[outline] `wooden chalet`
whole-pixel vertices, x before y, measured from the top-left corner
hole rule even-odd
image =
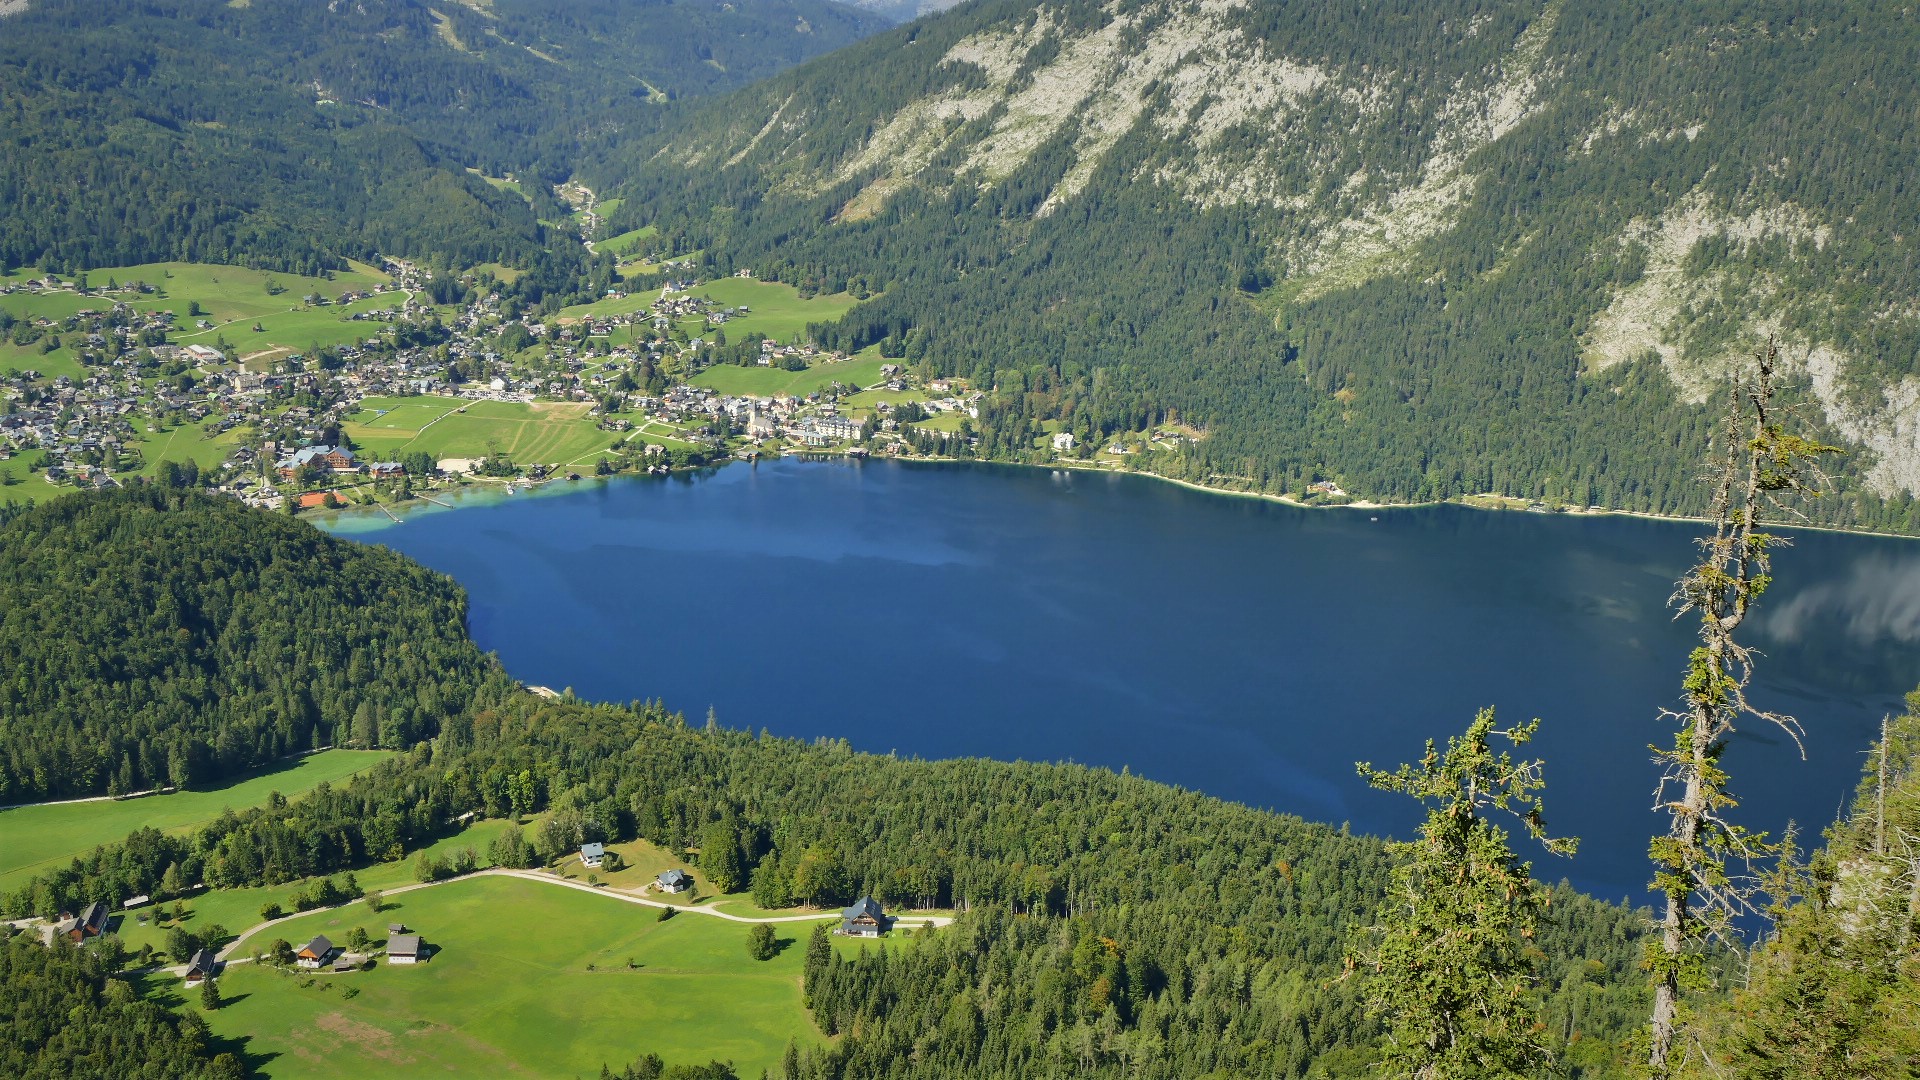
[[[215,954],[210,950],[202,948],[194,953],[185,967],[184,978],[187,984],[196,984],[217,974],[218,962]]]
[[[295,957],[297,966],[308,969],[317,969],[325,965],[333,956],[335,948],[329,939],[324,935],[318,935],[297,951]]]
[[[870,897],[862,897],[843,912],[842,921],[838,931],[842,935],[860,937],[879,937],[887,931],[888,921],[880,904]]]

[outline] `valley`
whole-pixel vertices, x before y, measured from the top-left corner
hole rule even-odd
[[[1912,661],[1920,625],[1920,247],[1906,185],[1920,140],[1916,13],[1867,0],[1619,5],[1597,0],[468,0],[0,1],[0,713],[0,1077],[228,1080],[475,1074],[653,1080],[1817,1078],[1885,1080],[1920,1068],[1920,703]]]

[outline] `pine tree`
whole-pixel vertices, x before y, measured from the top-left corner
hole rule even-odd
[[[1774,726],[1799,743],[1803,730],[1793,717],[1758,709],[1744,695],[1752,674],[1753,652],[1735,639],[1752,606],[1771,584],[1771,551],[1787,541],[1760,528],[1764,516],[1785,510],[1785,496],[1817,494],[1817,458],[1837,450],[1784,431],[1772,401],[1777,381],[1777,347],[1771,342],[1756,355],[1754,370],[1735,376],[1722,422],[1709,519],[1714,532],[1700,541],[1702,557],[1679,582],[1674,598],[1681,614],[1700,613],[1700,643],[1690,655],[1681,710],[1662,711],[1678,727],[1672,749],[1653,748],[1665,767],[1655,801],[1671,818],[1669,834],[1652,839],[1649,852],[1656,868],[1653,886],[1666,903],[1648,952],[1655,996],[1649,1030],[1648,1068],[1655,1078],[1672,1075],[1682,995],[1709,985],[1704,946],[1731,941],[1733,916],[1749,909],[1754,886],[1729,874],[1729,862],[1772,858],[1781,847],[1724,817],[1736,803],[1719,760],[1736,721],[1750,717]]]
[[[1493,709],[1482,710],[1462,736],[1451,738],[1443,755],[1431,739],[1417,767],[1404,765],[1390,774],[1359,763],[1358,772],[1377,788],[1406,794],[1432,805],[1417,841],[1390,844],[1395,863],[1390,894],[1377,925],[1357,935],[1347,963],[1362,972],[1369,1011],[1388,1018],[1391,1030],[1384,1063],[1389,1075],[1429,1080],[1452,1078],[1518,1078],[1535,1075],[1551,1062],[1535,1003],[1538,949],[1530,943],[1549,896],[1508,844],[1508,834],[1483,815],[1490,808],[1514,814],[1548,851],[1570,856],[1578,840],[1546,836],[1541,790],[1541,761],[1515,762],[1509,752],[1494,753],[1489,740],[1498,734],[1516,748],[1531,740],[1541,721],[1505,730],[1495,730]]]
[[[201,982],[201,1002],[203,1009],[210,1012],[219,1008],[221,1004],[221,997],[213,977],[205,977]]]

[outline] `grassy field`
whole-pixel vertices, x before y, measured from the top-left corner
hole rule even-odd
[[[880,368],[885,361],[876,356],[858,357],[847,361],[821,363],[802,371],[794,372],[771,368],[717,365],[700,373],[693,381],[697,385],[710,387],[723,394],[747,396],[807,395],[837,382],[852,386],[870,385],[880,380]]]
[[[0,832],[8,839],[0,848],[0,890],[15,888],[38,869],[65,861],[100,844],[121,840],[138,827],[151,826],[165,830],[185,829],[212,819],[227,807],[240,808],[262,804],[273,790],[292,797],[324,782],[335,781],[366,768],[390,754],[382,751],[329,750],[294,760],[284,766],[225,786],[129,800],[18,807],[0,811]]]
[[[724,307],[748,306],[751,310],[748,315],[728,321],[724,328],[732,341],[753,333],[759,333],[784,343],[795,343],[803,338],[808,323],[836,321],[859,302],[845,293],[801,299],[795,287],[782,283],[728,277],[692,288],[691,295],[704,296]]]
[[[139,475],[153,476],[157,474],[162,462],[168,460],[179,462],[194,461],[204,471],[217,467],[239,443],[239,429],[210,434],[219,417],[209,417],[198,424],[183,424],[165,431],[144,430],[145,421],[137,421],[135,425],[143,431],[138,445],[147,463]]]
[[[595,242],[595,251],[617,255],[623,255],[645,240],[657,235],[657,228],[650,225]],[[604,208],[616,200],[609,200],[601,204],[600,209],[604,217],[612,212]]]
[[[16,503],[31,500],[38,502],[71,492],[71,488],[63,488],[45,481],[43,474],[29,471],[30,464],[45,460],[45,451],[33,450],[18,454],[8,460],[0,462],[0,504]]]
[[[915,426],[931,430],[956,433],[960,430],[961,424],[968,419],[967,415],[958,411],[941,413],[919,423]]]
[[[897,391],[881,388],[867,390],[843,399],[842,404],[849,408],[860,409],[871,409],[882,403],[895,405],[907,402],[924,402],[929,400],[927,393],[916,389]]]
[[[351,313],[393,306],[399,302],[398,294],[387,294],[344,305],[302,308],[303,298],[313,292],[332,299],[349,290],[366,291],[391,279],[363,263],[328,278],[301,276],[225,265],[170,262],[89,270],[87,274],[91,287],[146,282],[160,291],[146,295],[125,291],[104,296],[85,296],[64,292],[37,295],[18,293],[0,298],[0,306],[18,316],[43,316],[59,320],[83,310],[105,310],[118,300],[140,311],[172,310],[177,315],[175,344],[212,344],[223,337],[238,354],[273,353],[284,355],[321,346],[352,343],[377,334],[382,324],[349,320]],[[0,344],[0,367],[35,368],[49,376],[75,373],[63,350],[42,357],[37,343],[24,347]],[[3,280],[19,280],[40,276],[38,271],[19,271]],[[188,316],[189,302],[199,302],[203,315]],[[202,318],[215,325],[202,331],[196,325]]]
[[[428,963],[305,980],[263,967],[235,964],[219,981],[228,1004],[207,1016],[216,1036],[241,1042],[251,1065],[275,1080],[344,1076],[591,1076],[605,1063],[620,1067],[651,1051],[676,1064],[730,1059],[743,1077],[775,1066],[788,1041],[821,1042],[800,1001],[805,929],[780,928],[786,946],[772,961],[754,962],[746,951],[747,926],[695,915],[659,922],[656,911],[568,889],[511,879],[481,877],[395,897],[378,916],[359,906],[287,921],[287,940],[323,933],[339,941],[356,925],[378,938],[386,922],[403,921],[438,949]],[[180,984],[168,982],[153,992],[182,997]]]
[[[437,458],[455,457],[480,458],[498,450],[519,464],[566,464],[587,458],[613,445],[621,436],[597,428],[587,416],[590,406],[585,403],[520,403],[429,397],[368,399],[366,409],[345,424],[346,434],[370,456],[383,459],[421,450]]]
[[[261,909],[269,903],[277,903],[287,912],[295,910],[290,897],[311,885],[314,879],[302,879],[271,886],[201,891],[180,901],[185,910],[184,927],[202,934],[215,924],[225,928],[232,937],[261,921]],[[489,865],[486,855],[490,843],[512,823],[500,818],[480,821],[423,849],[431,855],[444,858],[463,847],[473,847],[482,866]],[[383,890],[415,883],[414,851],[400,861],[375,864],[355,871],[355,879],[364,891]],[[162,948],[167,931],[150,917],[156,913],[150,907],[124,918],[116,931],[131,950],[146,945]],[[266,948],[276,936],[293,936],[300,928],[296,922],[284,933],[263,931],[245,944],[244,953]],[[351,910],[368,913],[363,918],[374,918],[363,904],[356,904]],[[531,819],[525,828],[536,829],[539,818]]]

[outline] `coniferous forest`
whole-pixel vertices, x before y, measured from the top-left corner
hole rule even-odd
[[[0,517],[0,649],[7,658],[0,690],[0,804],[194,786],[320,746],[407,747],[437,730],[444,718],[459,712],[486,667],[465,635],[465,597],[453,584],[385,550],[336,541],[286,517],[238,513],[227,499],[173,490],[135,489],[100,499],[64,500]]]

